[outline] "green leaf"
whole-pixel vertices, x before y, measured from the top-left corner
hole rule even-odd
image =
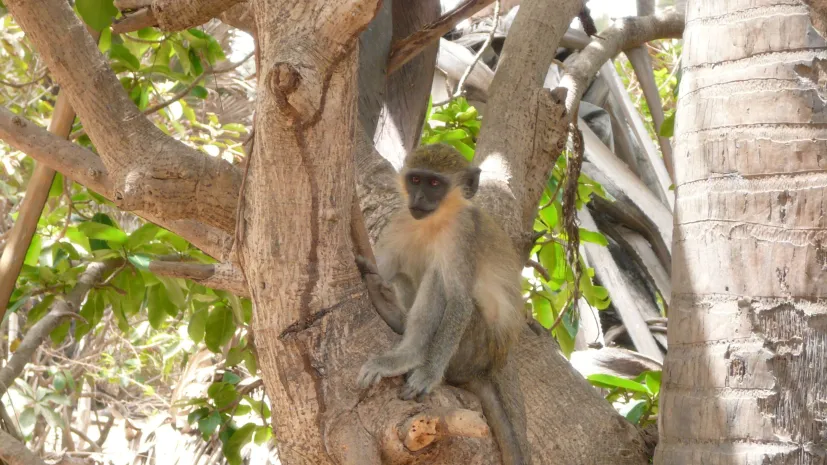
[[[174,305],[180,309],[186,308],[186,299],[181,288],[176,279],[167,277],[157,276],[166,289],[169,298],[173,305]]]
[[[64,423],[62,419],[55,410],[37,405],[35,408],[37,413],[42,416],[43,416],[47,423],[54,429],[62,429],[65,427]]]
[[[32,238],[24,259],[24,264],[31,266],[37,266],[39,261],[39,257],[42,249],[42,236],[35,234]]]
[[[32,325],[41,319],[46,313],[51,306],[55,299],[55,294],[50,294],[45,297],[29,311],[27,324]]]
[[[56,373],[53,379],[53,386],[56,391],[62,391],[66,386],[66,379],[62,371],[57,373]]]
[[[659,393],[661,385],[661,378],[662,372],[658,371],[651,372],[645,372],[645,380],[647,388],[648,388],[653,396],[657,396]]]
[[[147,294],[147,305],[148,319],[151,326],[157,330],[161,328],[168,315],[164,308],[168,301],[165,290],[161,284],[148,288]],[[163,300],[167,302],[162,302]]]
[[[475,153],[474,149],[462,141],[456,140],[451,141],[446,142],[455,148],[469,161],[473,159]]]
[[[606,238],[602,233],[598,232],[590,231],[583,228],[579,228],[579,232],[580,240],[586,242],[595,243],[604,246],[608,246],[608,242]]]
[[[75,333],[75,337],[79,339],[85,335],[100,322],[103,316],[105,304],[104,305],[103,295],[99,292],[92,290],[87,296],[86,301],[81,309],[80,314],[86,321],[86,324],[82,321],[78,322]]]
[[[628,421],[634,424],[639,424],[640,421],[646,409],[647,403],[645,400],[638,400],[626,413],[624,416]]]
[[[204,71],[200,59],[193,48],[189,48],[189,59],[191,63],[193,74],[197,76],[203,74]]]
[[[245,416],[252,412],[252,407],[248,405],[244,404],[239,404],[234,410],[232,415],[235,417]]]
[[[254,423],[248,423],[235,431],[229,439],[224,445],[222,449],[225,457],[230,465],[239,465],[242,463],[241,448],[250,442],[257,427]]]
[[[130,71],[138,71],[140,68],[140,61],[132,53],[128,48],[121,44],[113,43],[110,48],[110,58],[120,63]]]
[[[239,347],[232,347],[228,352],[225,362],[226,366],[235,366],[239,364],[243,359],[243,349]]]
[[[553,229],[557,225],[559,220],[557,210],[554,205],[550,205],[550,206],[540,210],[540,216],[545,224],[549,229]]]
[[[145,223],[130,234],[125,244],[126,248],[131,250],[141,245],[154,239],[160,229],[159,227],[151,223]]]
[[[668,138],[673,137],[674,133],[675,118],[676,112],[672,110],[665,118],[662,124],[659,132],[659,136]]]
[[[246,366],[251,375],[255,376],[257,372],[257,361],[255,356],[251,350],[246,349],[243,354],[245,366]]]
[[[111,46],[112,41],[112,37],[111,28],[106,27],[102,29],[98,43],[98,48],[101,53],[105,53],[109,51]]]
[[[208,92],[206,88],[202,86],[195,86],[191,91],[192,95],[198,98],[205,99],[208,97]]]
[[[67,406],[72,406],[73,404],[72,400],[68,396],[62,395],[55,393],[48,393],[43,397],[42,402],[49,402],[60,405]]]
[[[649,394],[649,390],[644,385],[628,379],[606,374],[593,374],[586,377],[593,385],[607,389],[620,388],[629,391],[637,392],[645,394]]]
[[[254,411],[258,413],[264,421],[269,421],[271,412],[267,404],[262,401],[256,400],[249,396],[244,396],[244,400],[251,405]]]
[[[190,412],[187,418],[188,423],[191,424],[209,415],[210,409],[206,407],[202,407]]]
[[[37,416],[33,408],[29,407],[24,409],[18,418],[18,422],[21,432],[25,437],[31,434],[33,430],[37,420]]]
[[[63,191],[63,177],[60,173],[56,173],[53,179],[48,196],[51,198],[56,197],[61,195]]]
[[[232,372],[228,371],[226,371],[223,375],[222,380],[227,383],[233,385],[237,384],[242,380],[239,376]]]
[[[194,312],[188,325],[188,335],[193,342],[198,343],[204,339],[206,326],[207,322],[208,312],[206,308],[203,308]]]
[[[137,253],[139,254],[131,254],[126,257],[130,263],[140,270],[144,271],[148,271],[151,259],[149,255],[143,254]]]
[[[95,30],[100,32],[109,27],[115,17],[118,13],[118,9],[114,5],[112,0],[77,0],[76,3],[77,10],[84,22]]]
[[[209,438],[215,431],[221,423],[221,417],[218,411],[213,410],[210,415],[205,417],[198,420],[198,428],[202,435],[205,440]]]
[[[126,292],[126,296],[120,296],[120,306],[126,317],[136,314],[140,309],[146,293],[146,287],[140,273],[128,268],[120,272],[118,276],[113,281],[114,285],[120,289]]]
[[[233,123],[229,123],[222,126],[222,129],[229,131],[233,131],[241,133],[245,133],[247,132],[247,128],[243,124]]]
[[[206,325],[205,342],[206,346],[212,351],[216,353],[221,352],[222,347],[231,339],[235,329],[232,312],[225,305],[216,305],[208,316]]]
[[[155,54],[152,60],[153,66],[157,66],[165,68],[167,73],[171,72],[169,69],[169,64],[172,51],[172,41],[167,40],[162,43],[155,52]]]
[[[186,74],[190,74],[192,70],[192,65],[189,58],[189,50],[180,43],[176,41],[172,41],[172,46],[175,53],[183,70]]]
[[[216,407],[220,409],[226,407],[238,399],[238,393],[233,385],[225,382],[215,382],[208,389],[208,395],[214,400]]]
[[[255,431],[254,438],[254,442],[259,446],[269,442],[272,437],[272,429],[268,426],[258,426]]]
[[[61,344],[68,334],[71,325],[71,321],[66,321],[53,330],[49,335],[52,342],[55,346]]]
[[[534,314],[534,318],[544,327],[548,330],[556,319],[549,300],[539,295],[532,297],[532,309]]]
[[[121,230],[115,227],[103,224],[93,221],[87,221],[82,223],[78,227],[78,229],[91,239],[98,239],[120,245],[123,245],[128,239],[127,235]]]

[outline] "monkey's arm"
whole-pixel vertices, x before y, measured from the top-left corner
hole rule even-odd
[[[392,330],[400,335],[404,333],[405,326],[404,311],[394,290],[379,274],[377,267],[373,263],[362,256],[356,256],[356,262],[358,267],[367,288],[369,296],[378,313]]]

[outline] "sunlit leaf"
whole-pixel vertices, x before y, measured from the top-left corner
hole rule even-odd
[[[103,224],[93,221],[88,221],[81,223],[77,228],[89,238],[101,240],[121,245],[127,241],[128,237],[123,231],[115,227]]]
[[[206,330],[204,340],[206,345],[211,351],[216,353],[220,352],[223,346],[231,339],[235,329],[232,312],[225,305],[216,305],[210,313],[207,319],[206,326]]]
[[[230,465],[239,465],[242,463],[241,448],[250,442],[257,427],[254,423],[248,423],[235,431],[229,439],[224,445],[222,449],[225,457]]]
[[[592,384],[599,387],[611,389],[616,388],[621,388],[629,391],[638,392],[646,394],[650,394],[646,386],[631,380],[607,374],[593,374],[586,377]]]
[[[42,237],[36,233],[32,238],[24,259],[24,264],[32,266],[36,266],[38,262],[42,248]]]
[[[262,445],[269,442],[272,437],[272,429],[268,426],[257,426],[254,436],[254,442],[258,445]]]
[[[114,18],[118,13],[118,9],[114,5],[112,0],[77,0],[75,4],[79,14],[85,23],[97,31],[102,31],[107,28],[112,22]]]

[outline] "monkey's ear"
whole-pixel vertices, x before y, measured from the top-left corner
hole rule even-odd
[[[469,199],[473,197],[476,193],[478,189],[481,170],[479,167],[469,167],[464,175],[464,186],[463,186],[465,197]]]

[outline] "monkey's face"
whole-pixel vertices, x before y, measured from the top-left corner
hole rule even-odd
[[[418,169],[408,171],[405,177],[405,186],[408,196],[408,204],[409,210],[414,219],[418,220],[426,217],[436,210],[451,188],[451,179],[443,175],[427,170]]]

